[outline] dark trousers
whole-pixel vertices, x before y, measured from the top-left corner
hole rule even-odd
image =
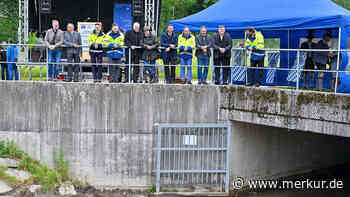
[[[102,64],[101,66],[103,59],[103,53],[99,52],[98,53],[92,52],[90,52],[91,62],[93,64],[92,67],[93,79],[96,80],[102,80]]]
[[[8,68],[6,63],[2,63],[1,66],[1,79],[4,80],[8,80],[9,79],[9,75]]]
[[[228,78],[230,67],[230,57],[226,57],[220,56],[222,57],[216,57],[214,58],[215,72],[215,83],[218,84],[219,84],[220,80],[220,71],[222,67],[223,69],[223,83],[226,84],[230,82],[228,82]]]
[[[133,68],[133,73],[132,78],[133,82],[138,82],[139,77],[140,65],[140,57],[137,55],[132,55],[131,58],[131,68]],[[125,76],[126,82],[129,78],[129,61],[126,67],[125,74]]]
[[[175,81],[176,71],[176,58],[177,57],[167,56],[165,60],[163,59],[165,67],[164,68],[165,76],[167,84],[168,83],[173,83]]]
[[[68,67],[68,80],[71,81],[72,79],[72,77],[74,81],[78,81],[79,80],[80,66],[79,64],[69,64]],[[80,58],[79,54],[69,53],[67,55],[67,61],[70,63],[80,63]],[[74,72],[74,76],[73,76],[73,72]]]
[[[255,77],[255,72],[257,69],[254,68],[259,67],[261,68],[264,67],[264,59],[258,60],[252,60],[251,58],[251,64],[250,79],[250,83],[253,84],[255,83],[254,81]],[[262,69],[258,69],[258,73],[258,77],[256,82],[257,84],[260,84],[261,83],[262,75],[263,70]]]
[[[120,80],[121,73],[120,70],[121,59],[109,59],[109,63],[112,64],[119,64],[117,65],[109,65],[109,70],[110,78],[111,76],[110,82],[119,82]]]

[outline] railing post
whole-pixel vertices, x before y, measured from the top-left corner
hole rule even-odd
[[[46,76],[46,81],[48,81],[49,77],[48,73],[49,71],[49,56],[48,49],[46,46],[46,64],[47,62],[46,67],[47,67]]]
[[[245,73],[246,77],[245,78],[245,85],[249,84],[248,83],[248,70],[247,57],[248,59],[247,54],[247,50],[242,51],[244,52],[244,59]]]
[[[297,90],[299,90],[299,86],[300,76],[300,64],[299,66],[300,62],[300,52],[298,49],[297,54],[297,77],[296,86]]]
[[[338,83],[339,72],[340,64],[340,51],[341,37],[341,33],[342,29],[340,28],[339,27],[338,43],[337,62],[336,78],[335,81],[335,93],[337,93]],[[331,73],[331,77],[333,77],[333,73]],[[332,78],[331,80],[333,80]]]
[[[161,127],[160,125],[156,125],[158,126],[157,131],[158,129],[157,140],[157,162],[156,166],[157,164],[156,179],[156,192],[159,193],[160,191],[160,171],[161,157],[160,159],[161,155]]]
[[[129,61],[128,74],[128,80],[130,84],[131,82],[131,49],[130,46],[128,52],[129,56],[129,60],[127,61]]]
[[[211,61],[212,67],[211,65],[212,69],[211,76],[211,81],[213,85],[215,84],[214,77],[215,70],[214,59],[214,52],[213,48],[210,48],[211,52]]]

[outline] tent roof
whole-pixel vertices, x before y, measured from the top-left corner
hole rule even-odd
[[[170,21],[169,24],[174,24],[176,30],[180,31],[186,26],[190,27],[191,31],[199,31],[200,27],[204,25],[207,26],[209,31],[216,31],[219,24],[220,25],[225,25],[228,31],[240,31],[245,29],[249,26],[252,26],[258,29],[270,30],[286,30],[309,29],[318,29],[344,27],[350,25],[350,12],[334,3],[330,0],[254,0],[245,1],[237,0],[219,0],[219,2],[204,10],[195,14],[178,20]]]

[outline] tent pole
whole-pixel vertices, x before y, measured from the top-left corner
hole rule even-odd
[[[288,30],[288,48],[289,50],[290,48],[290,30]],[[288,67],[290,70],[290,51],[288,50]]]
[[[341,39],[341,31],[342,31],[341,27],[339,27],[338,36],[338,48],[337,63],[337,69],[335,83],[335,93],[337,93],[338,83],[339,72],[340,62],[340,55]]]

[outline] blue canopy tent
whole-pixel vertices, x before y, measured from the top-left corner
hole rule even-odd
[[[300,45],[300,38],[305,38],[311,29],[315,38],[320,38],[327,31],[331,31],[332,38],[340,38],[338,44],[341,49],[346,49],[348,37],[350,36],[350,11],[346,10],[329,0],[282,0],[278,1],[274,0],[253,0],[249,1],[227,0],[219,0],[219,2],[204,10],[196,14],[177,20],[168,22],[174,25],[176,31],[182,31],[183,27],[188,27],[193,31],[199,31],[201,26],[205,25],[209,31],[217,31],[218,25],[224,25],[231,35],[233,39],[244,39],[244,30],[249,26],[253,26],[258,30],[263,32],[265,38],[280,38],[280,49],[297,49]],[[285,68],[291,67],[296,57],[296,52],[281,52],[280,57],[280,67]],[[345,92],[350,93],[350,76],[344,73],[340,73],[341,84],[337,92]],[[288,71],[278,71],[277,76],[277,83],[280,85],[290,85],[287,80]],[[348,63],[347,53],[342,53],[340,68],[343,71]]]

